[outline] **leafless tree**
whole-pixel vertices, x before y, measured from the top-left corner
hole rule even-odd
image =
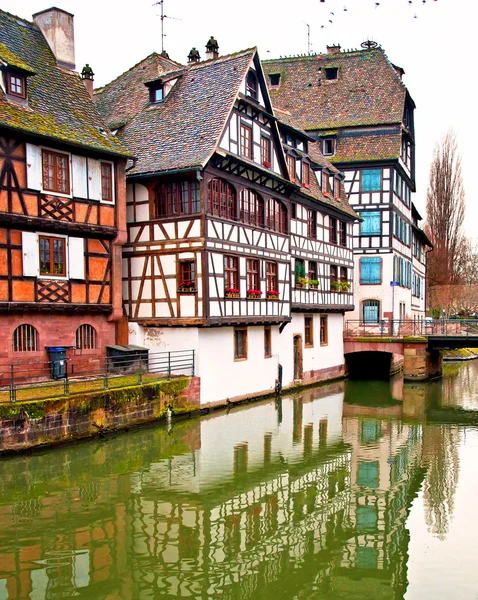
[[[430,172],[427,194],[427,217],[426,230],[435,249],[429,254],[428,271],[429,286],[455,284],[460,282],[460,276],[463,272],[467,258],[467,251],[468,247],[463,232],[463,226],[465,211],[465,195],[462,177],[461,159],[455,133],[450,129],[435,146]]]

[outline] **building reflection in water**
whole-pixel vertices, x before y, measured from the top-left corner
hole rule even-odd
[[[372,392],[350,382],[336,384],[308,390],[293,397],[239,408],[199,420],[179,421],[170,432],[163,428],[147,429],[97,443],[88,443],[38,455],[1,461],[0,468],[0,599],[50,599],[75,595],[94,599],[175,597],[204,598],[241,598],[344,597],[353,591],[353,598],[402,598],[407,587],[408,531],[405,524],[410,505],[427,473],[423,463],[430,467],[429,490],[436,488],[435,478],[447,471],[450,462],[459,468],[450,452],[449,439],[438,439],[419,420],[404,422],[401,417],[406,406],[416,408],[421,403],[400,387],[401,400],[396,400],[396,383],[388,387],[383,382]],[[454,476],[443,493],[452,498]],[[431,457],[438,453],[444,460],[434,465]],[[441,497],[428,502],[444,503]]]

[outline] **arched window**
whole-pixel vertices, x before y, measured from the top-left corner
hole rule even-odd
[[[258,94],[258,85],[257,78],[254,72],[250,70],[247,75],[246,80],[246,95],[252,98],[257,100]]]
[[[200,213],[200,191],[199,182],[195,181],[184,181],[180,182],[173,182],[160,184],[156,190],[156,197],[155,201],[156,205],[156,217],[165,217],[195,214]]]
[[[240,220],[251,225],[263,227],[264,225],[264,201],[258,194],[251,190],[247,189],[242,189],[240,195]]]
[[[380,300],[364,300],[362,304],[363,318],[364,323],[378,323],[380,316]]]
[[[38,331],[31,324],[22,324],[16,328],[13,334],[13,352],[29,352],[38,350]]]
[[[78,327],[76,331],[76,349],[97,349],[97,333],[93,326],[87,324],[83,324]]]
[[[214,178],[209,181],[208,187],[209,209],[210,213],[216,216],[229,219],[236,219],[236,197],[234,188],[230,184],[223,180],[218,178]]]
[[[287,211],[285,206],[279,201],[275,199],[271,198],[268,202],[267,207],[267,221],[266,226],[270,229],[277,232],[285,234],[287,233]]]

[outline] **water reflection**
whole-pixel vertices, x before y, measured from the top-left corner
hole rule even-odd
[[[172,429],[153,428],[51,452],[0,461],[0,600],[23,599],[41,600],[74,596],[99,599],[196,598],[246,599],[251,598],[403,598],[408,585],[407,565],[410,536],[405,522],[412,502],[423,484],[427,522],[437,535],[446,536],[459,472],[458,449],[462,432],[457,428],[427,424],[422,420],[436,390],[426,386],[404,386],[398,378],[390,382],[349,382],[316,388],[291,397],[232,410],[206,418],[175,423]]]

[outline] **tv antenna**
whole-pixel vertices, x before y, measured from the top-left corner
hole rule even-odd
[[[164,38],[167,36],[164,32],[164,19],[167,19],[165,18],[181,21],[181,19],[174,17],[169,16],[164,14],[164,0],[159,0],[156,2],[151,6],[155,6],[159,5],[161,10],[160,18],[161,22],[161,52],[164,53]]]
[[[308,50],[307,52],[309,56],[311,54],[311,50],[310,33],[310,25],[304,21],[303,22],[307,27],[307,45]]]

